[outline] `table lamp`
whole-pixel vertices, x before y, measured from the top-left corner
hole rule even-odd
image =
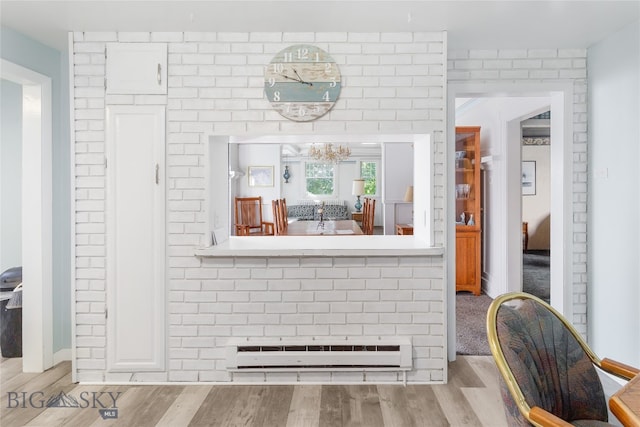
[[[361,212],[362,205],[360,200],[360,196],[365,193],[364,192],[364,179],[355,179],[353,180],[352,189],[352,195],[356,195],[357,196],[357,200],[354,206],[356,210],[357,213]]]
[[[406,189],[405,194],[403,200],[406,202],[413,203],[413,186],[408,186]],[[411,221],[413,224],[413,213],[414,215],[413,206],[412,209],[412,216]]]
[[[413,202],[413,186],[408,186],[406,189],[405,194],[403,200],[406,202]]]

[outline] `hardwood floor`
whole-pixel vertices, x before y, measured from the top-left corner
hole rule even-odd
[[[3,427],[26,426],[95,426],[110,425],[142,427],[147,426],[262,426],[266,427],[331,426],[361,426],[365,427],[386,426],[507,426],[497,382],[497,371],[491,356],[458,356],[457,361],[450,364],[448,385],[284,385],[80,385],[71,383],[70,362],[64,362],[41,374],[25,374],[21,372],[21,359],[3,359],[0,365],[1,386],[0,423]],[[60,395],[67,407],[46,407],[49,399]]]

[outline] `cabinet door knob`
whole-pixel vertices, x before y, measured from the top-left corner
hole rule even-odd
[[[161,85],[161,64],[157,64],[157,79],[158,85]]]

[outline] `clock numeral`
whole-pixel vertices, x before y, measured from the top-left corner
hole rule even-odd
[[[280,95],[280,91],[274,91],[273,97],[274,95],[274,101],[279,102],[281,98]]]
[[[325,73],[330,73],[332,70],[332,63],[326,63],[325,66]]]
[[[291,103],[286,103],[285,106],[285,111],[286,113],[290,113],[291,111]]]
[[[315,55],[315,62],[319,62],[320,60],[320,56],[319,52],[316,52]]]
[[[270,77],[268,80],[269,85],[270,87],[274,87],[275,83],[275,77]]]
[[[285,52],[284,55],[284,62],[292,62],[293,60],[293,53],[291,52]]]
[[[331,101],[330,100],[329,91],[326,91],[322,97],[323,100],[327,102]]]
[[[309,51],[308,48],[302,48],[297,50],[297,56],[298,60],[307,60],[308,58]]]
[[[300,106],[299,111],[299,116],[302,117],[306,116],[307,111],[305,107],[304,106]]]
[[[337,85],[336,78],[337,77],[333,76],[332,75],[330,85],[328,85],[332,88],[336,87]]]
[[[278,73],[282,73],[284,70],[284,64],[280,63],[274,63],[272,64],[273,72]]]

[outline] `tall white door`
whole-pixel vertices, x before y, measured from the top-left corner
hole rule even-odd
[[[165,106],[107,106],[107,169],[107,326],[108,370],[112,372],[156,371],[165,369],[165,178]]]

